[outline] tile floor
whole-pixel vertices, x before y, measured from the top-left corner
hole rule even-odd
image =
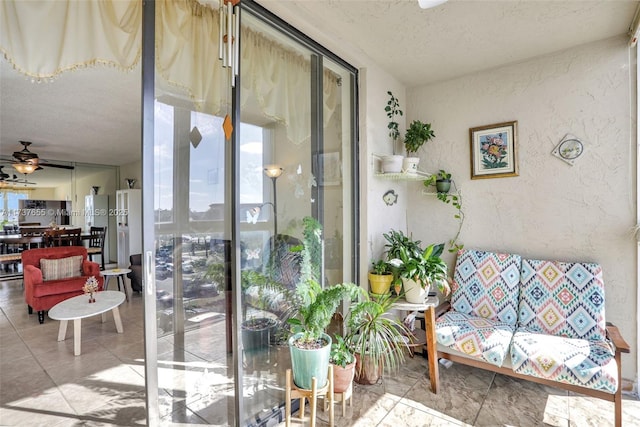
[[[117,334],[111,316],[102,324],[99,316],[83,320],[82,355],[74,358],[71,326],[64,342],[56,342],[58,323],[48,318],[40,325],[35,314],[29,316],[22,298],[22,281],[0,281],[0,426],[128,426],[145,425],[142,298],[138,293],[120,307],[125,334]],[[437,395],[430,393],[425,360],[417,357],[406,362],[397,374],[387,376],[382,383],[372,386],[355,386],[353,403],[343,418],[340,406],[336,406],[336,426],[481,426],[613,426],[613,404],[459,365],[441,369],[441,392]],[[195,410],[177,409],[174,402],[163,407],[163,425],[221,425],[205,418]],[[623,426],[640,426],[640,401],[628,395],[623,402]],[[318,427],[327,426],[328,413],[318,411]],[[308,420],[304,423],[294,421],[292,425],[308,425]],[[161,401],[170,400],[161,393]]]

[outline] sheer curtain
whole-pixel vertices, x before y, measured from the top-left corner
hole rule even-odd
[[[35,80],[51,80],[63,72],[99,65],[111,66],[129,72],[137,66],[141,55],[141,30],[142,0],[75,1],[71,0],[41,0],[35,1],[3,0],[0,4],[0,50],[15,69]],[[156,39],[157,67],[166,84],[182,88],[198,111],[216,115],[230,103],[228,71],[222,67],[217,55],[218,38],[219,30],[218,10],[191,0],[157,0],[156,5],[157,22]],[[309,140],[310,102],[310,91],[300,89],[300,82],[308,75],[309,61],[259,32],[243,28],[241,66],[251,70],[253,78],[242,82],[242,87],[257,95],[259,106],[264,116],[285,126],[289,141],[296,145]],[[328,123],[337,107],[339,78],[326,69],[324,77],[324,123]],[[271,60],[274,54],[281,58],[277,63]]]

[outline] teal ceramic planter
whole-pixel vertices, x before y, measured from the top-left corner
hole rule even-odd
[[[303,334],[301,332],[290,337],[289,342],[294,383],[300,388],[308,390],[312,389],[312,377],[316,377],[317,381],[317,388],[324,387],[327,381],[330,353],[331,345],[332,341],[330,335],[324,334],[322,336],[329,344],[319,349],[308,350],[299,348],[293,345],[293,342]]]

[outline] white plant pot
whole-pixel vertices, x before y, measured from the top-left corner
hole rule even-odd
[[[420,157],[407,157],[403,159],[402,173],[413,174],[417,174],[418,170],[418,165],[420,161]]]
[[[411,279],[402,278],[404,289],[405,294],[405,298],[408,303],[419,304],[423,304],[427,298],[429,289],[424,289],[417,283]]]
[[[399,173],[402,171],[403,161],[403,156],[397,155],[389,155],[387,156],[382,156],[382,169],[383,173]]]

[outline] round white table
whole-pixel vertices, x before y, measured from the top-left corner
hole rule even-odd
[[[125,294],[127,302],[129,299],[129,292],[127,291],[125,278],[126,274],[130,273],[132,270],[125,268],[118,268],[114,269],[104,270],[100,272],[105,278],[103,290],[108,290],[108,284],[111,277],[115,275],[118,287],[118,290],[120,290],[120,283],[122,283],[122,290]]]
[[[102,313],[102,322],[106,322],[106,312],[112,311],[117,332],[123,334],[123,328],[118,307],[124,302],[125,296],[123,293],[114,291],[102,291],[94,294],[95,302],[89,304],[89,296],[86,294],[81,295],[65,300],[57,304],[49,310],[48,315],[51,319],[60,321],[58,336],[58,341],[65,341],[68,320],[74,320],[74,355],[77,356],[81,354],[81,319],[91,317]]]

